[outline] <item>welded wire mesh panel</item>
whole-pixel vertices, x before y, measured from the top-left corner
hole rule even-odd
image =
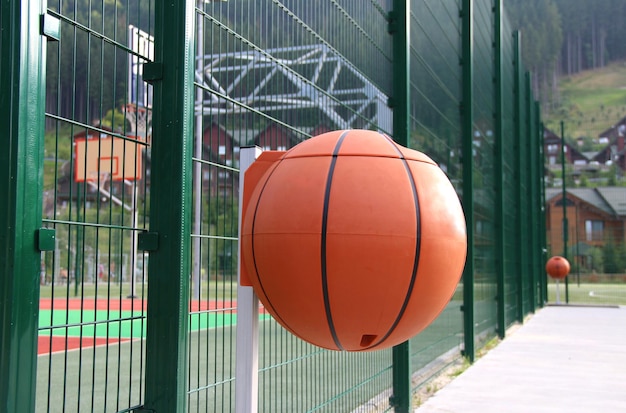
[[[262,326],[262,339],[260,344],[259,411],[317,411],[322,412],[353,411],[362,406],[367,409],[388,407],[389,389],[391,382],[391,350],[384,350],[370,353],[358,354],[324,350],[303,342],[287,332],[275,322],[268,320]]]
[[[459,17],[460,3],[456,0],[445,1],[412,1],[411,6],[410,99],[411,147],[428,155],[441,167],[459,192],[462,186],[462,141],[460,111],[461,91],[460,43],[461,21]],[[416,372],[429,366],[431,362],[452,349],[458,348],[462,340],[462,313],[460,309],[462,302],[462,290],[460,285],[451,302],[435,322],[411,341],[411,370]],[[412,383],[413,389],[423,385],[424,376]],[[430,370],[436,371],[442,366],[430,366]]]
[[[391,52],[407,46],[391,13],[392,0],[238,0],[185,3],[130,0],[50,0],[44,17],[47,47],[44,159],[43,231],[38,232],[40,244],[55,243],[53,249],[40,255],[40,301],[21,305],[39,311],[36,407],[37,412],[125,412],[151,410],[153,405],[184,406],[191,412],[235,411],[237,345],[246,340],[235,332],[245,318],[237,283],[241,150],[248,145],[282,152],[313,136],[336,129],[371,129],[393,134],[394,66],[407,64]],[[411,390],[415,391],[465,345],[491,337],[501,319],[507,326],[542,304],[542,202],[558,208],[558,199],[540,196],[542,168],[538,136],[539,116],[516,37],[503,37],[502,105],[495,107],[494,0],[412,0],[410,10],[409,79],[409,104],[410,146],[429,155],[446,173],[463,199],[472,199],[467,220],[472,229],[471,294],[460,285],[442,314],[404,349],[410,349]],[[300,412],[389,411],[391,390],[405,393],[409,377],[393,374],[397,350],[354,353],[327,351],[306,343],[284,330],[261,306],[258,316],[258,369],[249,376],[258,379],[258,410],[265,412]],[[604,216],[579,215],[577,204],[567,205],[571,220],[569,252],[574,265],[570,283],[572,302],[623,305],[626,259],[624,228],[606,217],[625,216],[623,193],[617,188],[594,188],[594,197],[603,199]],[[33,336],[32,326],[12,325],[1,339],[14,346]],[[153,90],[142,78],[146,75],[156,86],[155,107],[162,136],[173,141],[151,140]],[[468,97],[462,84],[469,67],[473,79]],[[464,51],[461,33],[473,33],[473,45]],[[19,205],[15,215],[42,215]],[[504,317],[497,317],[497,298],[504,299]],[[24,112],[41,111],[36,97]],[[503,130],[502,146],[497,146],[495,128]],[[151,287],[150,314],[146,314],[147,288]],[[170,268],[155,268],[171,259],[177,262]],[[471,125],[461,124],[461,116],[470,113]],[[472,16],[470,31],[460,20]],[[187,65],[194,44],[195,65]],[[152,205],[152,229],[148,222],[148,205]],[[565,246],[553,240],[550,252]],[[188,191],[190,164],[194,190]],[[503,254],[496,244],[504,233]],[[149,260],[152,264],[151,281],[146,278]],[[7,242],[8,249],[19,246],[16,240]],[[151,261],[140,245],[153,252]],[[144,341],[148,320],[150,341]],[[1,66],[10,72],[18,64]],[[165,12],[174,13],[172,26]],[[505,17],[503,32],[511,28]]]
[[[475,330],[477,335],[486,332],[493,332],[496,322],[496,273],[495,269],[496,255],[496,222],[495,163],[494,136],[494,57],[493,41],[494,25],[493,5],[491,0],[475,1],[474,18],[474,54],[473,58],[474,82],[474,110],[473,147],[474,169],[472,173],[474,190],[475,264],[474,283],[475,317]]]
[[[255,145],[265,150],[287,150],[310,137],[330,130],[358,128],[391,132],[391,111],[387,105],[391,81],[391,39],[387,32],[386,14],[388,1],[326,1],[232,1],[197,3],[194,158],[191,301],[189,305],[190,317],[188,411],[233,411],[235,402],[236,321],[239,316],[237,301],[237,250],[240,148]],[[259,317],[259,394],[258,399],[259,411],[351,411],[367,403],[387,403],[388,396],[376,397],[391,386],[391,351],[360,354],[329,352],[305,343],[285,331],[262,308]]]
[[[146,227],[146,198],[149,192],[150,90],[139,78],[138,64],[150,58],[151,1],[48,1],[47,15],[60,22],[60,40],[48,44],[46,87],[47,94],[44,175],[44,225],[55,230],[55,252],[42,254],[37,385],[37,412],[106,412],[127,411],[142,403],[145,318],[146,269],[148,260],[137,247],[137,234]]]
[[[411,365],[413,376],[411,383],[411,391],[417,391],[433,377],[437,375],[455,359],[459,357],[459,349],[463,341],[463,321],[460,309],[462,302],[462,293],[459,285],[458,290],[450,304],[446,307],[436,320],[423,331],[410,340],[411,348]]]
[[[623,187],[601,187],[599,188],[567,188],[568,196],[566,210],[569,226],[568,252],[567,256],[571,266],[571,270],[566,283],[561,280],[558,285],[554,279],[549,279],[548,288],[548,301],[575,304],[600,305],[626,305],[626,250],[624,238],[624,230],[620,227],[617,217],[624,201],[626,192]],[[550,237],[549,256],[563,254],[562,230],[563,205],[562,200],[562,188],[550,188],[546,191],[547,213],[555,234]],[[616,214],[611,216],[590,212],[585,204],[590,200],[594,199],[592,193],[604,202],[607,210],[616,210]]]
[[[548,256],[561,255],[566,256],[572,267],[566,283],[561,281],[559,287],[554,279],[549,279],[548,290],[548,302],[568,302],[574,304],[621,305],[626,303],[625,285],[626,281],[626,235],[619,218],[625,211],[626,187],[575,187],[566,187],[566,196],[565,211],[563,211],[563,188],[546,188],[546,212],[547,220],[552,230],[548,232]],[[563,220],[564,214],[568,222],[568,239],[566,252],[563,240]],[[590,210],[590,205],[601,207],[604,211]]]
[[[412,1],[411,6],[411,79],[411,114],[412,134],[410,143],[412,147],[429,155],[446,172],[458,190],[462,176],[460,152],[461,148],[461,132],[459,111],[461,90],[461,72],[459,64],[460,54],[460,36],[459,1],[452,0],[440,2],[432,2]]]
[[[506,207],[503,212],[504,242],[504,318],[507,326],[516,321],[518,316],[518,308],[520,265],[519,242],[518,231],[516,225],[520,209],[517,199],[516,165],[515,136],[515,51],[510,23],[505,14],[502,23],[503,38],[502,45],[502,86],[502,130],[503,134],[502,138],[503,158],[502,162],[503,176],[503,202]]]

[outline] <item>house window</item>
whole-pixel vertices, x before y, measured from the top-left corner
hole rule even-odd
[[[586,241],[602,241],[604,238],[603,234],[604,226],[604,222],[597,220],[586,220],[585,223]]]
[[[558,145],[556,144],[549,144],[548,146],[547,144],[548,153],[552,153],[557,152],[558,148]]]
[[[218,150],[218,154],[221,156],[225,156],[226,152],[226,147],[224,145],[220,145]]]

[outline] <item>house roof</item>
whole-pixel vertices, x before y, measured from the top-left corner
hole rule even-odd
[[[546,140],[550,139],[551,140],[560,140],[561,138],[555,133],[551,130],[545,127],[544,128],[543,135]]]
[[[565,145],[573,161],[577,159],[583,159],[588,161],[590,159],[587,153],[581,153],[577,148],[566,141]],[[544,145],[553,144],[561,144],[562,139],[552,131],[544,127]]]
[[[626,188],[622,187],[602,187],[596,189],[611,207],[615,211],[616,215],[626,216]]]
[[[626,124],[626,117],[621,118],[617,123],[599,134],[600,137],[606,137],[612,135],[619,127],[620,126]]]
[[[597,208],[611,215],[618,216],[626,216],[626,187],[600,187],[598,188],[576,188],[566,189],[568,193]],[[558,188],[546,188],[546,202],[562,194],[562,189]]]

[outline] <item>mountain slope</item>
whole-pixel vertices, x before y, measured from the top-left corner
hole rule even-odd
[[[609,128],[626,116],[626,61],[620,61],[600,69],[584,71],[576,75],[564,77],[559,82],[561,101],[560,107],[550,113],[544,115],[544,124],[559,135],[561,119],[565,122],[565,134],[567,138],[576,138],[580,137],[597,138],[599,133]]]

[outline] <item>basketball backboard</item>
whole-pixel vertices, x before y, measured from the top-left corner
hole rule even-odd
[[[113,181],[142,179],[142,163],[141,148],[145,144],[139,140],[119,138],[104,135],[104,137],[87,139],[78,137],[74,141],[74,166],[74,178],[76,182],[97,181],[101,176],[105,175]]]

